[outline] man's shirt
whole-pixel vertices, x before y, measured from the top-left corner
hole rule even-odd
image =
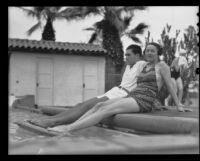
[[[137,76],[140,74],[147,62],[142,60],[138,61],[135,65],[134,64],[131,68],[130,65],[127,65],[124,73],[122,79],[120,86],[124,87],[125,88],[129,91],[133,90],[137,85]]]
[[[140,74],[147,62],[146,62],[142,60],[140,61],[139,61],[131,67],[128,65],[127,65],[124,73],[122,79],[120,86],[124,88],[130,92],[132,90],[137,86],[137,76]],[[126,91],[116,86],[115,86],[104,94],[96,97],[99,98],[100,98],[105,96],[109,98],[109,99],[120,98],[126,97],[129,94]]]

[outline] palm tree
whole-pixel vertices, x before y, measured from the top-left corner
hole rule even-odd
[[[24,11],[27,15],[33,17],[37,19],[37,23],[32,26],[27,32],[28,37],[29,36],[34,32],[40,28],[43,28],[42,38],[42,40],[50,40],[55,41],[55,31],[53,26],[53,22],[57,19],[65,19],[61,16],[63,12],[62,7],[59,6],[55,7],[44,7],[39,6],[41,7],[31,7],[31,9],[26,8],[22,7],[17,7]],[[46,23],[44,27],[43,27],[42,22],[45,21],[46,21]]]
[[[130,30],[126,31],[130,24],[130,20],[126,21],[128,20],[124,19],[124,23],[128,22],[127,23],[125,27],[124,26],[124,31],[120,31],[123,33],[120,33],[120,37],[126,36],[131,39],[135,42],[137,43],[141,43],[140,39],[136,36],[139,34],[143,34],[145,29],[149,26],[144,23],[141,23],[139,24],[134,28]],[[89,43],[95,43],[100,44],[102,40],[102,30],[97,27],[96,23],[92,26],[94,27],[90,27],[83,30],[92,31],[93,31],[93,32],[88,42]]]
[[[63,13],[63,17],[66,17],[67,20],[78,19],[83,19],[90,15],[98,15],[102,16],[102,19],[94,24],[92,28],[85,29],[88,30],[93,30],[94,32],[91,37],[89,41],[89,43],[91,43],[95,41],[99,36],[100,34],[100,41],[102,36],[102,46],[107,50],[109,55],[113,60],[114,64],[117,65],[122,66],[123,64],[123,48],[122,43],[120,38],[125,35],[131,38],[135,41],[139,41],[139,39],[135,37],[138,33],[138,29],[140,34],[141,33],[142,33],[140,29],[142,29],[146,28],[145,24],[141,24],[136,27],[135,30],[132,30],[125,32],[129,25],[134,15],[134,11],[137,10],[143,10],[147,7],[139,6],[133,6],[129,7],[123,6],[108,6],[98,6],[84,7],[80,6],[82,7],[70,7],[66,9]],[[125,15],[123,18],[123,14]]]

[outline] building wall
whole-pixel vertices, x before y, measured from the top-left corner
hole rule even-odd
[[[106,76],[105,81],[105,91],[107,91],[114,87],[115,86],[119,86],[121,82],[125,67],[125,65],[121,68],[120,69],[120,70],[117,69],[113,63],[111,58],[110,57],[106,57],[106,68],[105,73],[106,71],[105,78]]]
[[[57,56],[54,56],[54,104],[56,105],[60,104],[63,105],[73,105],[79,102],[80,102],[84,101],[83,94],[83,66],[85,61],[94,60],[98,62],[98,95],[104,93],[105,85],[105,59],[101,57],[77,56],[66,56],[61,55]]]
[[[10,69],[9,75],[10,73],[9,82],[9,94],[13,94],[16,96],[31,95],[35,95],[36,89],[36,70],[35,55],[26,53],[21,54],[23,53],[16,52],[15,54],[12,53],[10,57],[10,66],[9,71]]]
[[[82,59],[84,58],[72,56],[65,56],[61,55],[59,56],[54,56],[54,104],[57,105],[73,105],[74,103],[81,102],[83,97],[82,94],[83,94],[82,87]]]
[[[103,94],[105,90],[105,58],[103,57],[79,56],[67,55],[57,55],[52,53],[51,55],[45,54],[35,54],[15,52],[11,54],[10,61],[9,94],[14,94],[15,96],[30,95],[36,95],[37,91],[36,92],[37,72],[37,58],[52,58],[53,62],[53,105],[58,106],[70,106],[83,101],[83,66],[85,62],[92,61],[97,61],[98,65],[98,95]]]

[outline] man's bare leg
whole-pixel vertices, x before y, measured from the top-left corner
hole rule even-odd
[[[51,116],[48,118],[38,120],[31,120],[31,122],[39,126],[44,127],[51,127],[64,124],[68,124],[73,122],[80,118],[83,114],[89,110],[98,103],[101,102],[107,101],[108,99],[108,97],[104,96],[106,97],[99,98],[95,97],[86,101],[82,103],[80,103],[69,109],[70,110],[65,111],[53,116],[53,117]]]

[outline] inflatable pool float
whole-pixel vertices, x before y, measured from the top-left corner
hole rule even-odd
[[[199,128],[198,111],[188,112],[179,112],[174,109],[169,109],[171,110],[161,111],[156,111],[149,113],[142,113],[122,114],[118,114],[112,117],[103,120],[100,124],[102,125],[106,125],[112,127],[117,127],[121,128],[132,129],[138,131],[156,134],[182,134],[197,133],[199,132]],[[51,132],[46,129],[31,124],[27,122],[23,122],[17,124],[21,126],[22,127],[30,130],[32,129],[39,132],[47,135],[54,136],[54,133]],[[44,114],[49,115],[55,115],[61,112],[68,110],[68,108],[52,107],[40,107],[40,111]]]

